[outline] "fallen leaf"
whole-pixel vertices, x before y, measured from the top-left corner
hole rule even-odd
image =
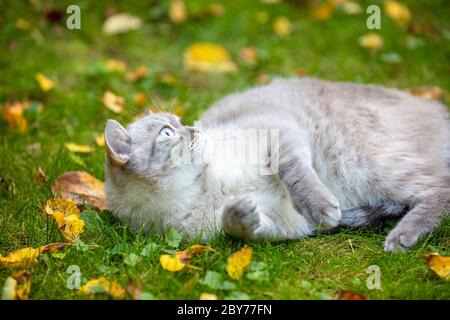
[[[273,24],[273,28],[276,34],[281,37],[284,38],[288,37],[292,31],[292,25],[288,18],[286,17],[277,17],[274,22]]]
[[[349,14],[350,15],[356,15],[362,13],[362,8],[360,4],[356,2],[350,1],[345,1],[340,5],[345,13]]]
[[[334,11],[335,7],[332,3],[327,2],[325,3],[320,5],[313,8],[311,14],[314,19],[320,21],[325,21],[329,19],[332,15]]]
[[[42,91],[47,92],[53,89],[55,85],[54,86],[54,82],[41,73],[37,73],[35,77],[35,78],[42,90]]]
[[[433,253],[425,257],[425,261],[428,267],[436,274],[441,278],[445,280],[450,280],[450,257],[446,256],[442,256],[437,253]]]
[[[128,72],[125,76],[126,80],[129,81],[133,82],[138,80],[144,78],[149,75],[150,71],[145,65],[139,65],[135,70]]]
[[[141,19],[128,13],[119,13],[111,16],[106,19],[102,27],[103,34],[112,35],[117,34],[139,29],[142,25]]]
[[[229,276],[233,279],[238,279],[242,278],[245,270],[247,269],[251,262],[252,254],[252,248],[246,245],[243,248],[229,256],[227,260],[227,265],[226,269]]]
[[[112,111],[116,113],[122,113],[125,101],[123,97],[115,95],[115,94],[108,90],[103,94],[102,101],[104,105]]]
[[[15,271],[11,276],[6,279],[3,289],[2,300],[27,300],[31,289],[31,273],[27,271],[21,270],[19,271]]]
[[[28,123],[24,115],[24,111],[31,105],[27,102],[17,102],[13,103],[4,103],[2,107],[2,114],[4,119],[8,124],[11,129],[17,128],[21,133],[25,133],[28,127]]]
[[[237,71],[237,67],[224,47],[215,44],[207,43],[196,43],[187,48],[184,54],[184,65],[187,70],[194,71],[218,73],[229,73]]]
[[[446,92],[441,88],[437,86],[426,86],[424,87],[417,87],[407,88],[405,91],[416,96],[426,99],[432,99],[441,100],[445,98],[446,96]]]
[[[72,199],[49,199],[43,209],[44,214],[52,216],[55,220],[65,240],[70,242],[74,242],[78,238],[80,234],[83,230],[84,225],[84,221],[80,219],[80,211]]]
[[[401,3],[397,1],[392,0],[388,0],[384,2],[384,10],[389,17],[396,21],[400,23],[405,23],[411,20],[411,12],[408,7]]]
[[[250,65],[253,65],[257,63],[258,57],[257,53],[256,48],[252,47],[247,47],[240,50],[239,55],[240,59],[246,63]]]
[[[126,294],[125,290],[121,287],[119,283],[115,281],[110,281],[104,277],[100,277],[100,278],[88,280],[87,283],[82,286],[79,290],[80,294],[91,296],[99,293],[103,293],[112,297],[116,299],[123,299]]]
[[[20,249],[10,253],[5,257],[0,254],[0,266],[9,268],[14,267],[27,267],[32,265],[36,263],[38,258],[40,254],[50,252],[56,252],[63,248],[67,244],[61,243],[54,243],[50,244],[37,248],[33,248],[29,247]]]
[[[372,52],[376,52],[382,48],[383,46],[383,40],[379,34],[375,33],[372,32],[367,34],[360,37],[359,39],[359,43],[362,47],[371,51]]]
[[[174,255],[165,254],[160,256],[160,263],[163,268],[164,269],[168,271],[175,272],[182,270],[185,266],[186,264],[181,261],[178,254]]]
[[[71,143],[65,143],[65,147],[71,152],[76,153],[91,153],[95,151],[91,146],[81,144]]]
[[[163,73],[158,77],[158,81],[167,85],[171,86],[175,85],[177,81],[174,75],[173,75],[169,73]]]
[[[267,74],[263,73],[259,75],[258,75],[256,79],[256,83],[262,85],[262,84],[266,84],[270,81],[270,77]]]
[[[142,106],[146,103],[148,98],[146,92],[142,91],[138,92],[137,92],[134,97],[135,102],[138,106]]]
[[[15,25],[17,29],[23,30],[25,31],[30,29],[31,25],[29,21],[23,18],[18,18],[16,21]]]
[[[106,67],[111,71],[115,71],[120,72],[122,73],[126,71],[127,67],[126,62],[121,60],[113,59],[108,59],[106,63]]]
[[[43,169],[39,166],[37,170],[36,179],[37,182],[39,183],[43,183],[48,182],[48,178]]]
[[[169,17],[171,21],[178,24],[186,21],[188,16],[185,2],[181,0],[172,0],[170,4],[169,11]]]
[[[107,210],[106,197],[104,189],[104,183],[86,172],[82,171],[73,171],[71,172],[67,172],[58,177],[52,184],[51,189],[54,196],[61,196],[67,199],[73,199],[75,203],[81,205],[86,202],[91,206],[96,208],[101,211]]]
[[[96,134],[95,136],[95,140],[96,144],[100,147],[104,147],[105,145],[105,140],[104,133],[99,133],[101,134]]]
[[[351,291],[341,291],[340,296],[339,294],[338,300],[367,300],[367,298],[363,295],[359,293]]]
[[[202,293],[199,298],[199,300],[218,300],[218,299],[217,295],[208,293]]]

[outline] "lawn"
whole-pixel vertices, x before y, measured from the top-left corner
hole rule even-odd
[[[142,92],[150,93],[162,108],[173,107],[189,125],[213,102],[227,94],[260,84],[279,76],[310,75],[326,79],[378,84],[403,89],[414,87],[435,86],[447,92],[450,88],[450,7],[446,0],[402,1],[411,11],[412,19],[402,24],[386,15],[381,0],[361,1],[362,13],[350,14],[338,6],[331,16],[320,19],[312,11],[314,1],[281,1],[271,4],[256,0],[235,1],[187,1],[187,21],[175,23],[168,16],[170,1],[117,1],[64,1],[3,1],[0,17],[0,103],[30,101],[32,106],[23,112],[28,126],[21,131],[0,118],[0,255],[25,247],[35,247],[62,240],[55,221],[42,218],[42,207],[52,195],[50,184],[65,171],[86,171],[100,179],[104,179],[104,148],[96,144],[95,137],[103,131],[106,120],[112,118],[126,124],[153,104],[149,100],[142,101]],[[177,273],[164,270],[159,263],[160,254],[186,248],[192,243],[171,243],[171,237],[131,233],[107,212],[98,213],[85,205],[82,217],[86,224],[78,242],[57,253],[40,255],[39,262],[27,269],[33,274],[29,299],[82,299],[89,298],[67,287],[68,266],[79,266],[82,284],[91,279],[104,277],[125,287],[139,282],[148,299],[198,299],[202,293],[216,294],[218,298],[285,299],[335,299],[343,289],[360,292],[369,299],[450,299],[450,285],[427,268],[423,257],[433,252],[450,256],[450,220],[446,220],[441,227],[425,237],[410,251],[400,254],[383,253],[383,240],[396,221],[387,221],[381,229],[348,231],[334,235],[322,235],[310,239],[272,243],[245,243],[253,247],[253,263],[251,269],[239,280],[230,279],[225,270],[228,256],[246,244],[220,234],[210,244],[214,250],[198,256],[190,262],[198,268],[187,267]],[[225,47],[237,67],[237,72],[224,74],[189,71],[183,66],[183,55],[187,47],[198,42],[209,42]],[[119,12],[127,12],[143,20],[140,28],[121,34],[107,35],[102,32],[102,25],[107,16]],[[134,82],[126,80],[123,72],[107,66],[109,58],[125,62],[129,71],[145,64],[150,73]],[[126,99],[123,111],[115,114],[102,103],[102,96],[107,89]],[[367,30],[365,9],[371,4],[378,4],[382,9],[380,30]],[[66,29],[66,7],[75,3],[81,8],[81,30]],[[383,46],[377,50],[361,47],[359,38],[373,31],[383,38]],[[232,289],[219,289],[204,279],[208,271],[215,271],[234,284]],[[365,271],[374,264],[380,268],[381,289],[369,289],[366,282],[371,275]],[[34,78],[40,72],[53,81],[55,87],[45,93]],[[64,145],[68,142],[87,145],[95,149],[90,153],[72,153]],[[273,28],[280,17],[287,18],[288,25],[286,34]],[[14,270],[0,267],[0,287]],[[246,57],[241,50],[250,47],[257,55],[256,62]],[[37,179],[39,166],[49,180]],[[95,298],[109,298],[100,292]],[[442,100],[449,106],[448,96]]]

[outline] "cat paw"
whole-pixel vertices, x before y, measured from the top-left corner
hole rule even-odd
[[[258,210],[256,201],[249,197],[242,197],[232,201],[225,206],[222,217],[222,227],[225,233],[238,238],[250,238],[251,236],[260,225],[260,216]]]
[[[325,228],[329,228],[336,227],[339,223],[341,219],[342,215],[339,204],[338,200],[332,196],[327,199],[323,199],[312,201],[308,209],[308,212],[311,218],[312,222],[321,227]]]
[[[408,228],[401,227],[397,227],[389,233],[385,241],[384,246],[384,252],[402,252],[407,250],[415,245],[419,237],[413,230],[408,230]]]

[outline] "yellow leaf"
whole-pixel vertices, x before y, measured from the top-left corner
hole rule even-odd
[[[200,296],[199,300],[218,300],[218,299],[217,295],[208,293],[202,293]]]
[[[184,65],[186,69],[193,71],[220,73],[227,73],[236,72],[237,68],[226,49],[219,45],[208,43],[197,43],[188,47],[184,54]]]
[[[289,36],[292,30],[292,25],[288,18],[284,17],[280,17],[276,18],[273,24],[273,28],[276,34],[281,37],[285,38]]]
[[[450,257],[444,256],[442,256],[437,253],[433,253],[425,257],[425,261],[428,267],[434,272],[441,278],[445,280],[450,280]]]
[[[172,22],[177,23],[181,23],[186,21],[187,19],[187,14],[186,5],[184,1],[180,0],[172,0],[170,4],[169,11],[169,17]]]
[[[145,65],[141,65],[136,68],[136,69],[132,71],[127,73],[125,77],[127,81],[135,81],[145,77],[150,73],[150,71]]]
[[[177,81],[175,77],[172,74],[168,73],[164,73],[159,76],[158,81],[167,85],[171,86],[175,85]]]
[[[245,270],[247,269],[251,262],[252,254],[252,248],[246,245],[242,249],[234,253],[228,257],[227,261],[227,265],[226,269],[229,275],[233,279],[238,279],[242,278]]]
[[[0,266],[7,267],[30,266],[36,263],[38,258],[40,254],[40,249],[36,248],[26,247],[28,248],[23,248],[8,254],[6,257],[0,256]]]
[[[18,102],[14,103],[4,103],[2,107],[2,114],[4,119],[8,124],[11,129],[17,128],[21,133],[25,133],[28,127],[28,123],[24,115],[24,111],[31,105],[27,102]]]
[[[240,59],[244,61],[244,62],[248,64],[253,65],[257,63],[258,57],[256,49],[253,47],[247,47],[240,50],[239,55]]]
[[[96,134],[95,136],[95,140],[96,144],[100,147],[104,147],[105,146],[105,142],[104,133],[99,133],[101,134]]]
[[[142,91],[138,92],[137,92],[134,97],[135,103],[139,106],[143,106],[147,101],[147,96],[146,92]]]
[[[123,97],[115,95],[115,94],[108,90],[104,94],[102,98],[102,101],[104,105],[112,111],[116,113],[122,113],[125,101]]]
[[[178,253],[174,256],[166,254],[160,256],[160,263],[163,268],[164,269],[168,271],[175,272],[182,270],[185,266],[185,263],[181,262],[180,258]]]
[[[108,59],[106,63],[106,67],[111,71],[125,72],[127,67],[126,62],[125,62],[121,60],[113,59]]]
[[[101,211],[107,210],[106,197],[103,181],[99,180],[88,173],[83,171],[73,171],[71,172],[67,172],[58,177],[52,184],[51,189],[54,196],[57,197],[61,196],[66,199],[72,199],[77,204],[82,205],[87,202],[91,206],[96,208]]]
[[[405,23],[411,20],[411,12],[408,7],[401,3],[397,1],[392,0],[388,0],[384,2],[384,9],[387,15],[394,20],[400,23]]]
[[[332,3],[328,3],[328,2],[313,8],[312,12],[312,16],[315,20],[322,21],[329,20],[332,15],[334,11],[335,7]]]
[[[27,271],[21,270],[22,271],[17,271],[13,273],[10,277],[8,277],[3,288],[2,300],[27,300],[31,289],[31,273]]]
[[[31,26],[30,22],[27,20],[22,18],[18,18],[16,21],[16,25],[15,23],[16,28],[23,30],[29,30]]]
[[[53,89],[54,87],[54,82],[41,73],[37,73],[35,77],[36,80],[41,88],[44,92],[47,92]]]
[[[446,94],[446,92],[441,88],[437,86],[427,86],[423,87],[415,87],[406,89],[407,92],[416,96],[418,96],[425,99],[435,99],[440,100],[445,98]]]
[[[380,35],[377,34],[372,32],[362,36],[359,39],[359,43],[362,47],[367,49],[373,52],[375,52],[382,48],[383,44],[383,40]]]
[[[71,242],[74,242],[79,236],[82,231],[85,224],[84,221],[79,218],[79,216],[75,215],[70,215],[64,218],[64,220],[65,224],[62,230],[62,234],[65,239]]]
[[[123,299],[125,296],[125,291],[120,285],[120,284],[115,281],[110,281],[104,277],[100,277],[100,278],[88,280],[87,283],[82,286],[79,290],[80,293],[84,295],[94,295],[99,293],[103,293],[117,299]]]
[[[53,217],[55,220],[63,236],[67,241],[71,242],[75,241],[83,230],[84,225],[84,221],[79,218],[80,212],[75,203],[72,199],[68,200],[64,199],[49,199],[44,207],[43,212]]]
[[[91,147],[87,145],[78,144],[74,143],[65,143],[65,147],[71,152],[76,153],[91,153],[95,151],[94,148]]]

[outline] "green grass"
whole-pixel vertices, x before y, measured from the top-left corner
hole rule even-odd
[[[190,124],[214,101],[231,92],[245,89],[256,84],[259,75],[278,76],[293,76],[298,68],[303,68],[311,75],[327,79],[380,84],[400,88],[429,85],[436,85],[448,91],[450,87],[450,22],[450,9],[445,0],[419,1],[405,1],[413,12],[413,23],[425,30],[414,35],[383,15],[380,33],[385,41],[384,49],[374,55],[359,46],[358,37],[369,32],[365,26],[365,14],[352,16],[337,11],[329,20],[322,22],[312,20],[307,7],[299,1],[288,1],[272,6],[255,1],[225,1],[225,15],[217,17],[201,15],[181,25],[173,25],[167,17],[168,2],[148,1],[147,5],[128,1],[116,4],[116,12],[126,11],[141,17],[145,25],[139,30],[115,36],[104,36],[100,30],[107,9],[113,7],[98,1],[77,1],[81,9],[82,30],[66,30],[64,20],[53,22],[46,20],[41,8],[17,1],[3,3],[0,18],[0,102],[28,100],[43,102],[45,109],[39,113],[28,111],[29,131],[24,135],[9,128],[4,120],[0,120],[0,251],[2,255],[25,246],[37,246],[62,240],[54,223],[42,219],[41,208],[51,194],[50,183],[65,171],[84,170],[103,180],[104,150],[98,146],[93,154],[75,158],[62,146],[68,141],[95,146],[94,135],[102,131],[106,119],[115,118],[126,124],[145,108],[135,104],[133,97],[138,91],[146,90],[163,99],[176,98],[188,110],[183,120]],[[255,299],[317,299],[335,298],[341,290],[355,290],[372,299],[450,299],[450,284],[438,278],[424,265],[423,256],[432,252],[450,255],[450,221],[446,220],[440,228],[420,241],[415,248],[404,254],[388,254],[383,252],[383,240],[390,226],[379,230],[350,231],[330,236],[320,236],[306,240],[275,243],[251,243],[254,250],[254,261],[264,262],[269,276],[269,281],[256,281],[245,278],[234,282],[238,290]],[[140,254],[142,249],[150,242],[158,243],[160,250],[167,248],[163,237],[131,233],[107,213],[99,214],[99,220],[89,210],[87,225],[80,239],[89,246],[83,249],[74,245],[63,250],[64,258],[44,254],[33,269],[31,299],[79,299],[84,297],[66,287],[68,265],[79,265],[84,281],[102,276],[118,280],[124,287],[129,280],[140,280],[144,290],[161,299],[197,299],[202,292],[215,293],[223,299],[229,292],[210,289],[200,282],[208,269],[225,275],[226,257],[242,246],[241,242],[220,235],[210,244],[216,250],[192,261],[204,270],[186,269],[178,273],[171,273],[162,269],[159,263],[159,251],[144,257],[133,267],[123,262],[130,253]],[[214,42],[225,46],[238,64],[239,72],[233,75],[213,75],[188,72],[182,68],[182,54],[189,44],[202,41]],[[139,82],[126,82],[121,74],[105,72],[101,65],[109,58],[125,59],[130,69],[145,63],[151,70],[151,76]],[[123,114],[115,115],[101,104],[101,97],[106,89],[126,97],[126,106]],[[272,31],[272,21],[278,16],[287,16],[293,24],[293,34],[282,40]],[[246,66],[238,57],[239,50],[247,46],[256,46],[259,58],[257,66]],[[369,265],[378,265],[381,270],[381,290],[369,290],[366,285]],[[55,89],[47,93],[42,92],[33,78],[38,71],[56,81]],[[46,171],[50,182],[39,183],[34,179],[39,165]],[[164,73],[171,73],[177,81],[175,85],[166,85],[157,80]],[[390,63],[383,60],[383,54],[394,52],[401,56],[401,62]],[[31,29],[23,31],[14,26],[19,17],[31,22]],[[188,10],[198,12],[208,1],[189,1]],[[405,46],[405,37],[413,35],[421,44],[415,48]],[[258,11],[266,11],[269,15],[268,23],[259,23],[256,18]],[[13,271],[0,267],[0,285]],[[65,7],[75,1],[58,1],[55,7],[65,13]],[[364,10],[368,4],[383,4],[376,0],[362,3]]]

